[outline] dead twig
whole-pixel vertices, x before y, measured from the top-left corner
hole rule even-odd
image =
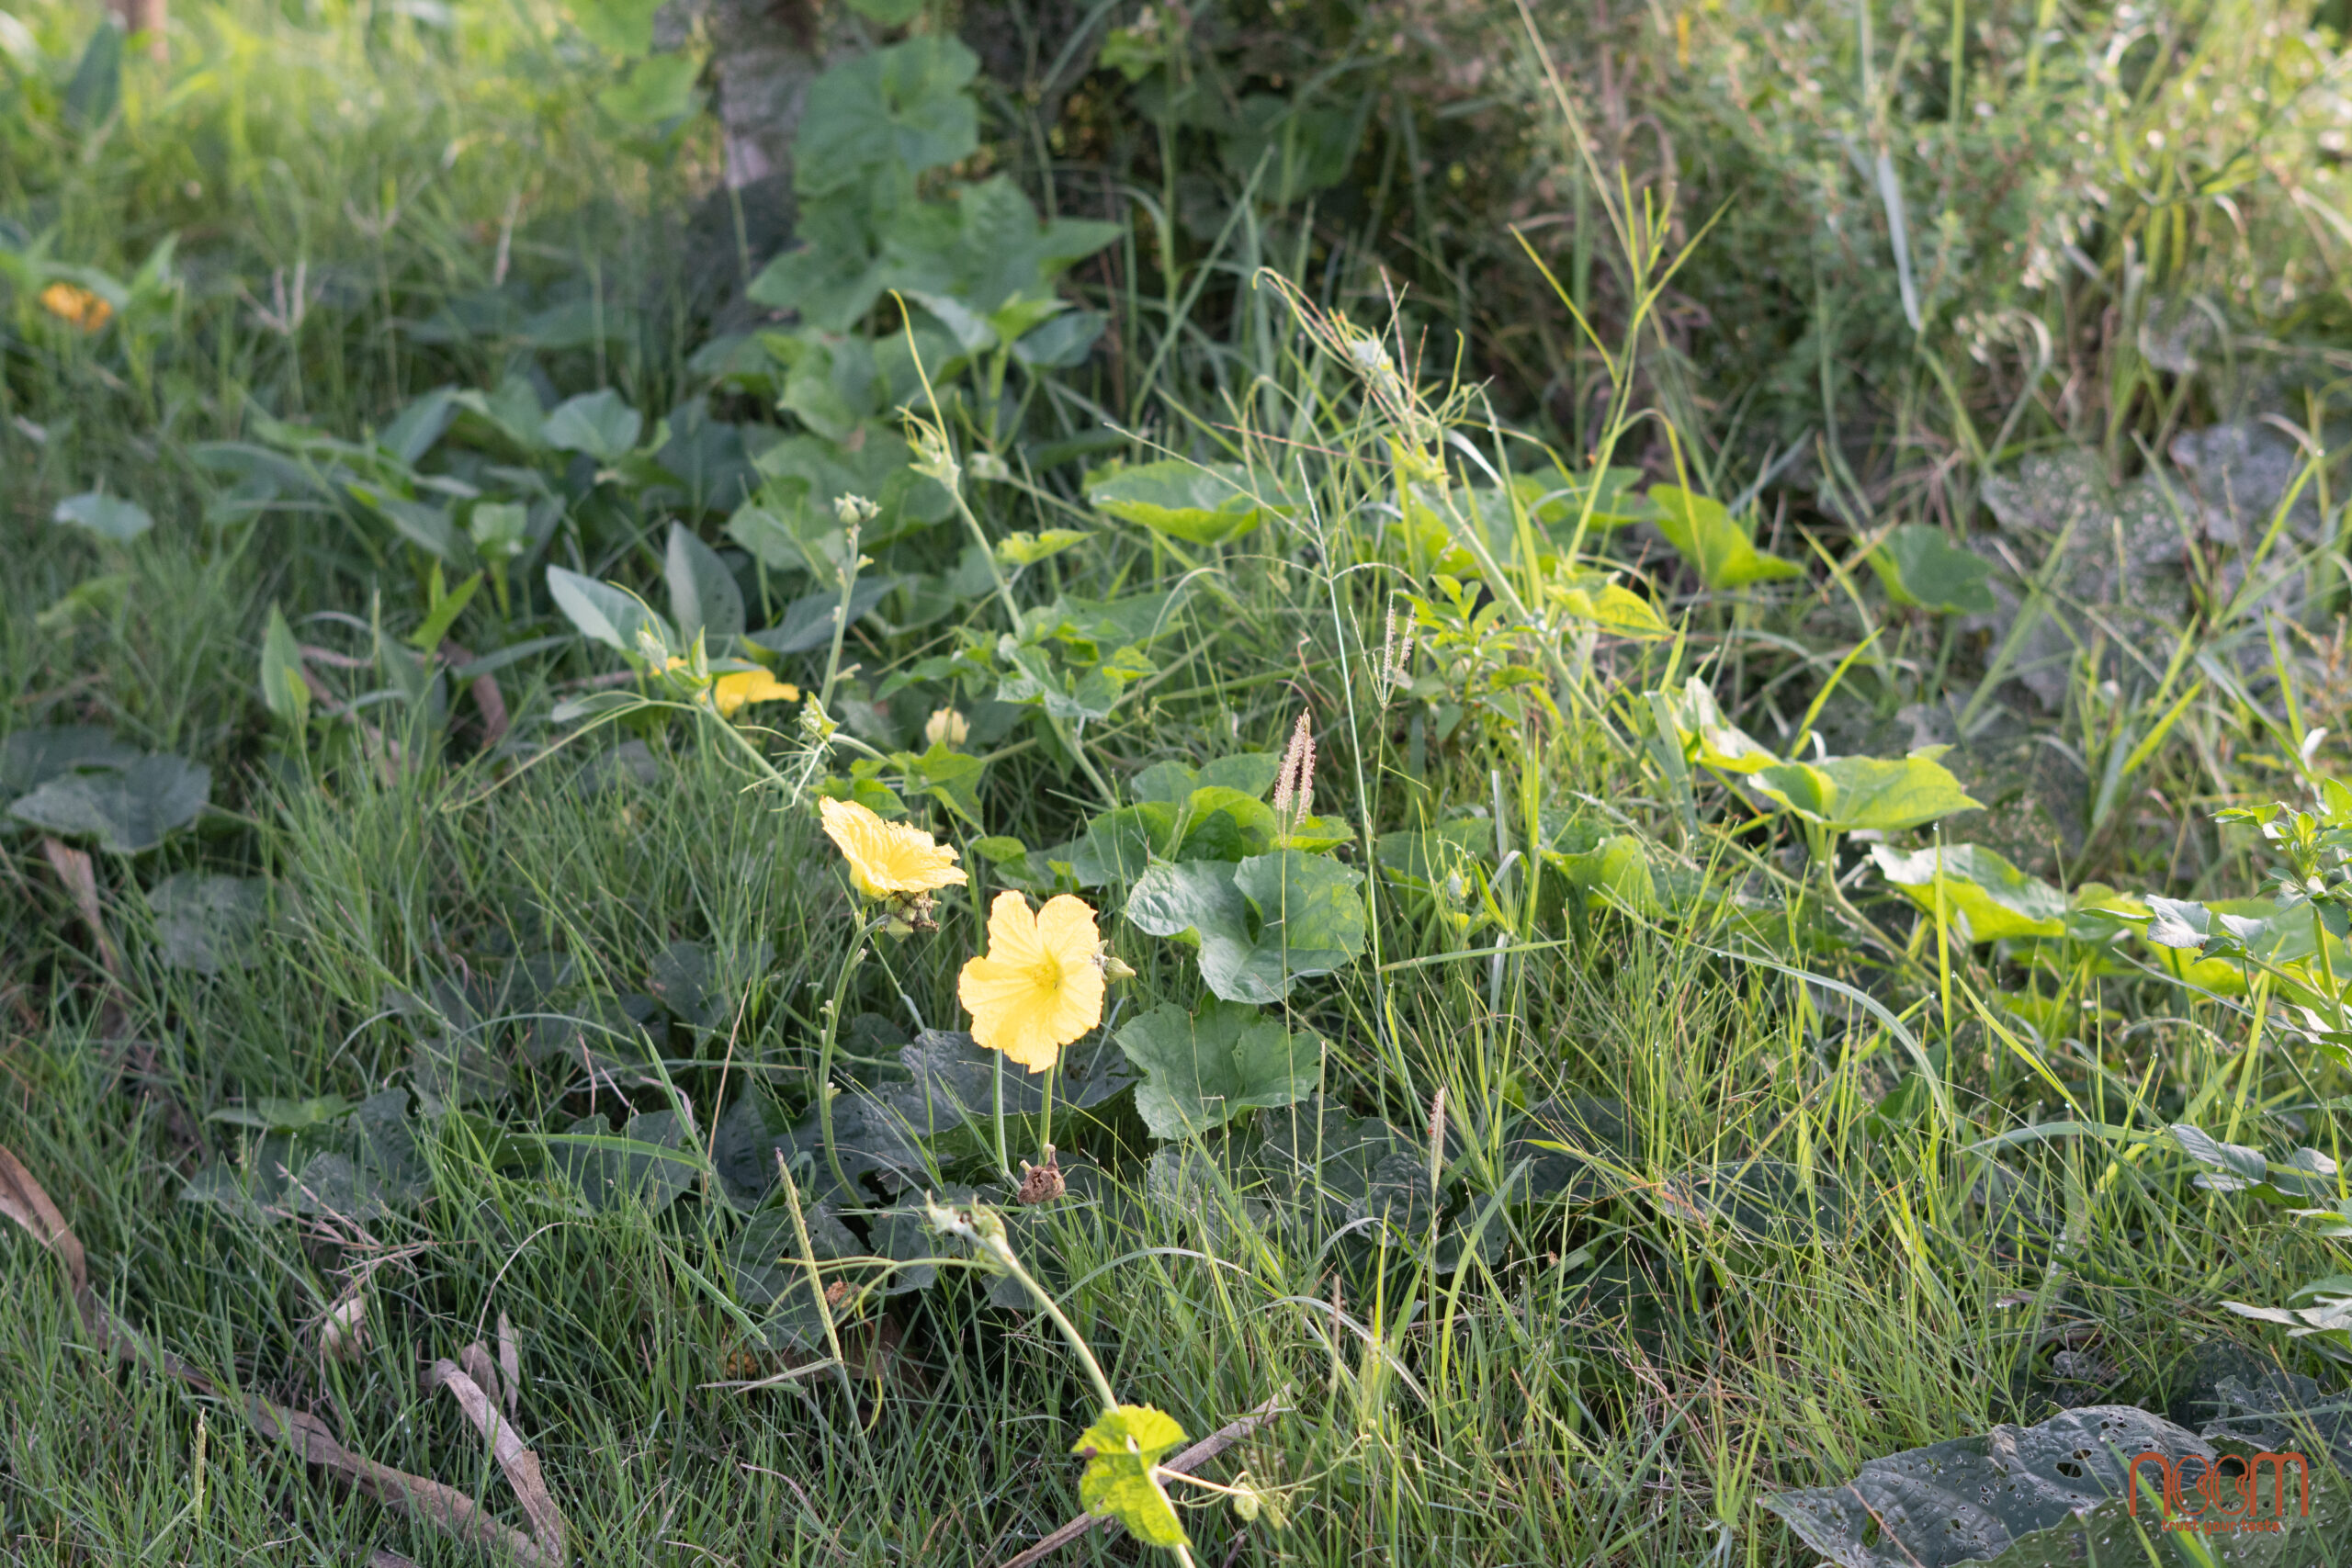
[[[1286,1389],[1159,1466],[1160,1471],[1187,1474],[1238,1441],[1272,1423],[1290,1407],[1283,1404]],[[1028,1568],[1078,1540],[1106,1521],[1106,1517],[1090,1513],[1074,1518],[1030,1548],[1001,1564],[1000,1568]]]

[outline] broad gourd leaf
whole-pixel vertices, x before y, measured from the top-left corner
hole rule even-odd
[[[682,641],[689,646],[699,635],[714,651],[722,649],[744,630],[745,614],[741,589],[718,555],[684,525],[673,522],[667,543],[665,574],[673,616]]]
[[[909,175],[958,162],[978,148],[978,107],[968,87],[978,71],[978,57],[954,36],[923,35],[857,57],[823,73],[809,87],[795,152],[795,186],[803,197],[818,197],[866,186],[877,168],[901,168]]]
[[[119,765],[56,774],[9,806],[9,814],[17,820],[60,837],[96,836],[100,849],[111,853],[134,854],[157,847],[168,833],[193,821],[209,801],[209,769],[167,754],[148,754]]]
[[[1244,752],[1216,759],[1196,769],[1172,761],[1155,763],[1138,773],[1129,785],[1136,800],[1181,804],[1189,800],[1197,789],[1211,787],[1236,790],[1254,799],[1261,799],[1278,779],[1283,756],[1276,752]]]
[[[1211,546],[1231,542],[1256,529],[1276,509],[1261,503],[1253,492],[1247,471],[1237,465],[1206,466],[1178,460],[1167,460],[1123,469],[1088,486],[1090,503],[1109,514],[1193,544]]]
[[[1989,1432],[1871,1460],[1843,1486],[1780,1492],[1761,1498],[1809,1547],[1841,1568],[1954,1568],[1965,1562],[2008,1568],[2054,1568],[2061,1562],[2151,1562],[2143,1541],[2164,1540],[2160,1523],[2149,1517],[2143,1497],[2136,1519],[2127,1498],[2135,1457],[2154,1452],[2176,1465],[2188,1461],[2188,1481],[2222,1458],[2220,1451],[2185,1428],[2134,1406],[2069,1409],[2035,1427],[1997,1426]],[[2280,1548],[2312,1549],[2299,1517],[2280,1535],[2204,1536],[2203,1540],[2224,1562],[2276,1564],[2314,1560]],[[2162,1476],[2152,1463],[2139,1468],[2147,1483],[2161,1489]]]
[[[663,619],[627,592],[552,564],[546,574],[551,598],[582,635],[637,659],[639,655],[639,631],[650,631],[667,649],[677,650],[679,639]]]
[[[546,445],[557,449],[582,452],[604,465],[616,462],[631,453],[643,428],[643,417],[610,388],[570,399],[548,414],[539,433]]]
[[[1781,759],[1724,717],[1710,688],[1700,678],[1691,677],[1679,694],[1663,691],[1649,694],[1654,713],[1671,727],[1689,761],[1727,773],[1751,774],[1778,764]]]
[[[225,967],[247,967],[256,960],[254,949],[266,919],[266,880],[184,871],[166,878],[146,895],[154,915],[159,955],[167,967],[183,968],[215,976]]]
[[[1332,973],[1362,954],[1366,942],[1366,917],[1360,891],[1361,873],[1320,856],[1286,850],[1234,863],[1191,861],[1152,866],[1137,881],[1125,907],[1126,918],[1146,933],[1170,938],[1191,932],[1198,942],[1202,974],[1213,992],[1224,1000],[1264,1004],[1283,998],[1299,978]]]
[[[700,107],[701,96],[695,87],[704,64],[697,56],[684,52],[666,52],[635,60],[623,81],[596,94],[596,105],[622,125],[649,130],[690,116]]]
[[[1817,763],[1784,762],[1759,770],[1750,775],[1759,792],[1787,809],[1838,832],[1866,829],[1894,830],[1918,827],[1960,811],[1981,807],[1981,803],[1967,795],[1956,778],[1932,758],[1917,754],[1901,759],[1833,758]]]
[[[85,767],[119,768],[136,761],[146,754],[139,749],[116,739],[110,732],[98,727],[74,725],[20,729],[0,742],[0,789],[12,794],[32,790],[51,779]]]
[[[123,498],[92,491],[59,501],[51,515],[53,523],[74,525],[115,543],[130,543],[153,527],[153,518],[141,505]]]
[[[1053,301],[1057,278],[1070,265],[1103,249],[1125,232],[1125,225],[1099,220],[1063,219],[1042,220],[1028,196],[1014,180],[1000,174],[957,193],[958,248],[956,259],[956,287],[950,291],[977,306],[1004,336],[1018,339],[1044,316],[1034,310],[1006,313],[1007,301],[1024,299],[1045,303]]]
[[[1124,1026],[1115,1036],[1123,1054],[1146,1076],[1136,1090],[1136,1108],[1154,1137],[1174,1139],[1207,1133],[1248,1110],[1296,1104],[1314,1092],[1319,1075],[1321,1046],[1312,1036],[1292,1034],[1278,1019],[1263,1018],[1250,1007],[1214,1002],[1194,1017],[1173,1006],[1159,1006]]]
[[[1656,525],[1670,545],[1695,568],[1704,586],[1713,590],[1725,590],[1801,575],[1797,564],[1757,549],[1748,536],[1720,502],[1669,485],[1651,488],[1648,497],[1657,509]]]
[[[614,1136],[605,1117],[595,1113],[573,1122],[564,1134],[546,1136],[552,1164],[577,1185],[592,1208],[604,1211],[631,1201],[640,1201],[659,1213],[689,1187],[705,1167],[701,1151],[692,1147],[686,1137],[687,1128],[675,1111],[661,1111],[631,1115],[621,1135]]]
[[[1941,903],[1946,915],[1958,920],[1965,941],[1977,943],[2018,938],[2064,936],[2068,902],[2060,890],[2025,873],[1990,849],[1965,843],[1905,852],[1881,842],[1871,846],[1870,853],[1881,874],[1903,896],[1932,917],[1937,910],[1939,870],[1941,876]]]
[[[661,0],[574,0],[570,8],[575,26],[592,41],[611,53],[628,58],[646,54],[652,46],[653,20]]]
[[[1939,528],[1924,525],[1905,525],[1894,529],[1866,558],[1895,604],[1943,614],[1990,615],[1996,606],[1989,585],[1991,563],[1973,552],[1952,546]]]
[[[1182,1427],[1171,1417],[1151,1406],[1121,1405],[1099,1417],[1079,1438],[1070,1451],[1089,1459],[1080,1481],[1080,1502],[1091,1513],[1119,1521],[1135,1538],[1150,1545],[1171,1547],[1186,1543],[1185,1532],[1153,1470],[1160,1459],[1185,1439]]]

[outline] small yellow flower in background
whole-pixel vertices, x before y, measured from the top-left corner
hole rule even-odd
[[[1057,895],[1034,914],[1023,894],[1001,892],[990,908],[988,955],[968,960],[959,976],[959,998],[973,1019],[971,1032],[976,1043],[1000,1051],[1035,1074],[1057,1063],[1061,1047],[1080,1038],[1101,1022],[1106,983],[1094,910],[1080,898]]]
[[[944,707],[933,712],[927,720],[924,728],[925,739],[933,745],[958,746],[968,740],[970,726],[966,716],[953,707]]]
[[[40,301],[49,313],[87,333],[95,333],[106,325],[113,314],[113,308],[105,299],[84,288],[61,281],[51,283],[40,293]]]
[[[819,801],[824,829],[842,852],[850,867],[854,884],[865,897],[880,900],[926,895],[938,888],[966,884],[967,873],[954,864],[958,851],[937,842],[931,834],[910,825],[887,822],[863,805],[824,797]]]
[[[762,670],[725,674],[718,678],[711,689],[711,699],[719,716],[730,717],[747,705],[781,701],[787,702],[797,701],[801,694],[796,686],[777,680],[768,671]]]

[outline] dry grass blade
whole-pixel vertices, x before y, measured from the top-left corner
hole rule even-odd
[[[1289,1390],[1283,1391],[1205,1438],[1183,1450],[1159,1467],[1167,1472],[1188,1473],[1247,1436],[1273,1422],[1289,1408],[1283,1402]],[[1001,1564],[999,1568],[1029,1568],[1108,1521],[1104,1517],[1089,1513],[1073,1519],[1021,1553]]]
[[[509,1416],[515,1415],[519,1399],[520,1376],[519,1357],[509,1317],[503,1309],[498,1318],[498,1363],[504,1378],[504,1404]]]
[[[119,982],[121,959],[105,923],[97,892],[93,864],[88,852],[69,846],[51,836],[42,839],[43,853],[69,893],[81,918],[98,947],[101,961],[109,977]]]
[[[539,1550],[548,1562],[563,1562],[567,1528],[562,1516],[547,1487],[537,1456],[523,1443],[511,1421],[502,1416],[497,1409],[498,1382],[488,1354],[478,1342],[462,1352],[468,1367],[445,1359],[435,1361],[424,1379],[425,1389],[447,1388],[469,1421],[492,1446],[493,1455],[532,1523]],[[474,1366],[489,1378],[487,1384],[478,1380]]]
[[[256,1430],[294,1449],[305,1461],[327,1470],[389,1507],[478,1544],[501,1547],[532,1568],[555,1568],[562,1562],[562,1521],[548,1495],[535,1457],[502,1427],[492,1439],[499,1460],[540,1534],[539,1541],[510,1529],[480,1509],[466,1494],[352,1454],[322,1418],[250,1395],[243,1402],[247,1418]],[[0,1146],[0,1216],[14,1222],[57,1256],[65,1268],[69,1295],[87,1331],[123,1359],[148,1365],[204,1394],[220,1392],[209,1379],[175,1355],[151,1348],[99,1302],[89,1284],[85,1250],[44,1190],[10,1150]],[[494,1416],[481,1389],[449,1362],[436,1363],[470,1392],[481,1413],[467,1412],[489,1436]],[[508,1442],[521,1460],[509,1462]]]

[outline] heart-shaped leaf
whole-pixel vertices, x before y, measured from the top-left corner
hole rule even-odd
[[[1277,1020],[1261,1017],[1252,1008],[1219,1002],[1191,1017],[1175,1006],[1159,1006],[1124,1026],[1115,1036],[1121,1051],[1146,1077],[1136,1089],[1136,1108],[1155,1137],[1172,1139],[1206,1133],[1249,1110],[1298,1103],[1314,1091],[1319,1074],[1321,1048],[1312,1037],[1294,1034]]]
[[[557,449],[582,452],[603,464],[614,463],[632,451],[643,428],[643,417],[610,388],[569,399],[548,415],[539,434],[546,444]]]
[[[1224,544],[1249,534],[1278,509],[1261,502],[1247,470],[1236,465],[1205,466],[1175,459],[1123,469],[1088,486],[1090,503],[1110,514],[1193,544],[1207,546]]]
[[[1902,759],[1834,758],[1817,763],[1786,762],[1761,769],[1750,775],[1760,793],[1787,809],[1839,833],[1860,829],[1894,830],[1918,827],[1956,812],[1981,807],[1981,803],[1969,796],[1953,775],[1930,757],[1913,755]]]
[[[141,505],[124,498],[92,491],[59,501],[51,515],[54,523],[74,525],[116,543],[128,543],[153,528],[153,517]]]
[[[1663,486],[1650,489],[1648,497],[1657,509],[1656,525],[1669,544],[1695,568],[1704,586],[1723,591],[1800,575],[1797,564],[1757,549],[1748,536],[1720,502],[1676,487]]]
[[[715,657],[745,629],[744,604],[738,583],[716,553],[684,525],[673,522],[667,544],[664,571],[673,616],[683,642],[690,645],[697,636],[704,637]]]
[[[62,837],[95,835],[102,851],[132,855],[156,847],[168,833],[194,820],[209,800],[209,769],[170,755],[150,754],[119,766],[89,769],[56,775],[11,805],[8,813],[19,821]]]
[[[2021,871],[1994,851],[1972,844],[1933,846],[1907,853],[1880,842],[1871,846],[1871,855],[1881,874],[1903,896],[1933,917],[1939,906],[1939,876],[1941,880],[1940,904],[1946,917],[1957,920],[1964,941],[1977,943],[2023,937],[2055,937],[2064,934],[2067,899],[2058,889]]]
[[[664,620],[629,592],[551,564],[546,576],[552,599],[582,634],[634,658],[640,657],[639,633],[648,631],[667,649],[677,650],[680,639]]]
[[[1952,546],[1939,528],[1923,525],[1906,525],[1894,528],[1866,558],[1892,599],[1898,604],[1945,614],[1991,614],[1996,604],[1989,585],[1992,563],[1970,551]]]
[[[1152,866],[1137,880],[1125,907],[1126,919],[1147,933],[1169,938],[1190,933],[1197,942],[1203,977],[1216,996],[1227,1001],[1267,1003],[1285,997],[1298,979],[1334,972],[1362,954],[1367,937],[1360,873],[1321,856],[1286,850],[1234,863],[1191,861]]]

